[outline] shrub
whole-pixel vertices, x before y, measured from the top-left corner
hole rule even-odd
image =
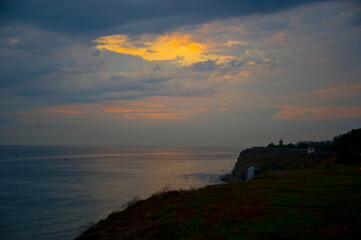
[[[351,165],[358,165],[356,164],[361,163],[361,155],[356,153],[348,152],[340,152],[339,154],[338,152],[336,159],[336,163],[340,164]]]
[[[273,143],[269,143],[271,144],[268,144],[267,148],[274,148],[275,146],[275,144]]]

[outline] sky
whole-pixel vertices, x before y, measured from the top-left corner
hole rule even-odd
[[[279,1],[257,0],[101,0],[58,1],[52,0],[2,0],[0,7],[0,144],[17,145],[83,145],[220,146],[238,147],[263,146],[283,138],[285,143],[295,143],[301,140],[330,140],[335,136],[361,126],[361,1],[333,1],[295,0]]]

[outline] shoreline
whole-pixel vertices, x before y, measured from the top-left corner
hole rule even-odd
[[[100,239],[106,240],[117,239],[225,239],[243,236],[258,239],[264,237],[265,229],[275,239],[327,239],[331,238],[340,239],[353,239],[357,233],[357,222],[361,209],[361,197],[358,193],[361,181],[361,176],[358,172],[359,166],[334,165],[323,169],[304,169],[269,172],[259,176],[256,180],[251,181],[212,185],[194,190],[173,190],[157,193],[146,199],[135,202],[120,212],[112,213],[106,218],[93,225],[75,239],[79,240]],[[343,232],[339,229],[348,229]],[[323,215],[326,210],[328,215]],[[307,218],[303,217],[307,213]]]
[[[361,214],[361,197],[355,192],[349,192],[351,184],[355,190],[359,188],[357,181],[361,182],[361,174],[358,174],[358,167],[352,166],[335,165],[335,156],[331,154],[310,154],[288,151],[272,151],[259,148],[253,148],[244,150],[240,153],[232,173],[220,175],[219,179],[222,183],[189,190],[175,190],[169,189],[154,194],[148,198],[133,203],[122,211],[113,213],[88,229],[74,240],[101,239],[127,239],[131,238],[140,239],[183,239],[193,236],[200,239],[227,239],[228,234],[249,234],[250,229],[245,232],[228,224],[234,217],[244,219],[240,222],[253,221],[252,232],[262,232],[264,228],[257,228],[259,219],[264,217],[272,219],[269,223],[273,227],[273,221],[282,221],[281,225],[292,224],[286,229],[304,229],[295,235],[285,229],[281,231],[277,228],[273,229],[274,234],[280,237],[285,233],[289,234],[285,239],[309,239],[318,234],[326,226],[314,227],[316,231],[309,236],[309,220],[302,220],[299,214],[294,215],[293,208],[297,211],[304,211],[304,206],[322,203],[322,206],[318,206],[318,215],[331,208],[325,195],[317,194],[324,192],[335,194],[335,187],[340,189],[337,198],[343,201],[346,196],[352,201],[349,205],[354,212],[355,201],[359,205]],[[254,180],[246,182],[235,176],[243,176],[244,172],[238,171],[248,168],[249,164],[263,164],[266,162],[275,164],[279,168],[266,170]],[[273,214],[281,210],[279,208],[288,210],[284,213],[290,216],[285,219],[293,219],[297,226],[292,222],[280,220]],[[288,202],[289,196],[301,198],[303,202],[297,205]],[[356,231],[351,223],[347,226],[350,231],[343,235],[347,240],[348,234],[354,235]],[[214,227],[222,228],[226,235],[214,235]],[[313,179],[318,181],[321,176],[327,184],[319,186]],[[173,235],[174,228],[181,228],[177,235]],[[339,234],[339,230],[327,230],[333,234]],[[345,220],[339,219],[337,223],[329,222],[328,224],[339,224]],[[193,230],[189,232],[187,221],[191,224]],[[347,216],[353,218],[359,217],[354,213]],[[348,181],[350,185],[344,186],[343,181]],[[295,186],[299,186],[300,190],[295,192]],[[323,218],[326,222],[331,220],[328,218]],[[338,207],[338,202],[333,206]],[[240,214],[234,215],[237,211]],[[318,189],[315,193],[314,188]],[[338,181],[342,182],[341,186]]]

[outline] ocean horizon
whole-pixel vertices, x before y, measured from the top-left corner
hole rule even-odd
[[[0,146],[0,238],[8,240],[33,239],[52,239],[56,240],[73,239],[91,224],[105,218],[112,212],[121,210],[125,203],[135,198],[146,198],[166,187],[177,189],[199,188],[208,185],[221,183],[220,176],[231,172],[239,152],[244,148],[215,147],[173,147],[135,146],[131,147],[115,146]]]

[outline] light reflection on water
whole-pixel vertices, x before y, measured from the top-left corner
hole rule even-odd
[[[167,186],[178,188],[202,187],[206,185],[220,183],[219,176],[231,172],[240,149],[220,148],[181,148],[159,147],[43,147],[35,146],[19,147],[0,146],[0,239],[14,240],[23,239],[72,239],[82,231],[91,222],[100,220],[113,211],[121,209],[123,204],[135,197],[145,198]]]

